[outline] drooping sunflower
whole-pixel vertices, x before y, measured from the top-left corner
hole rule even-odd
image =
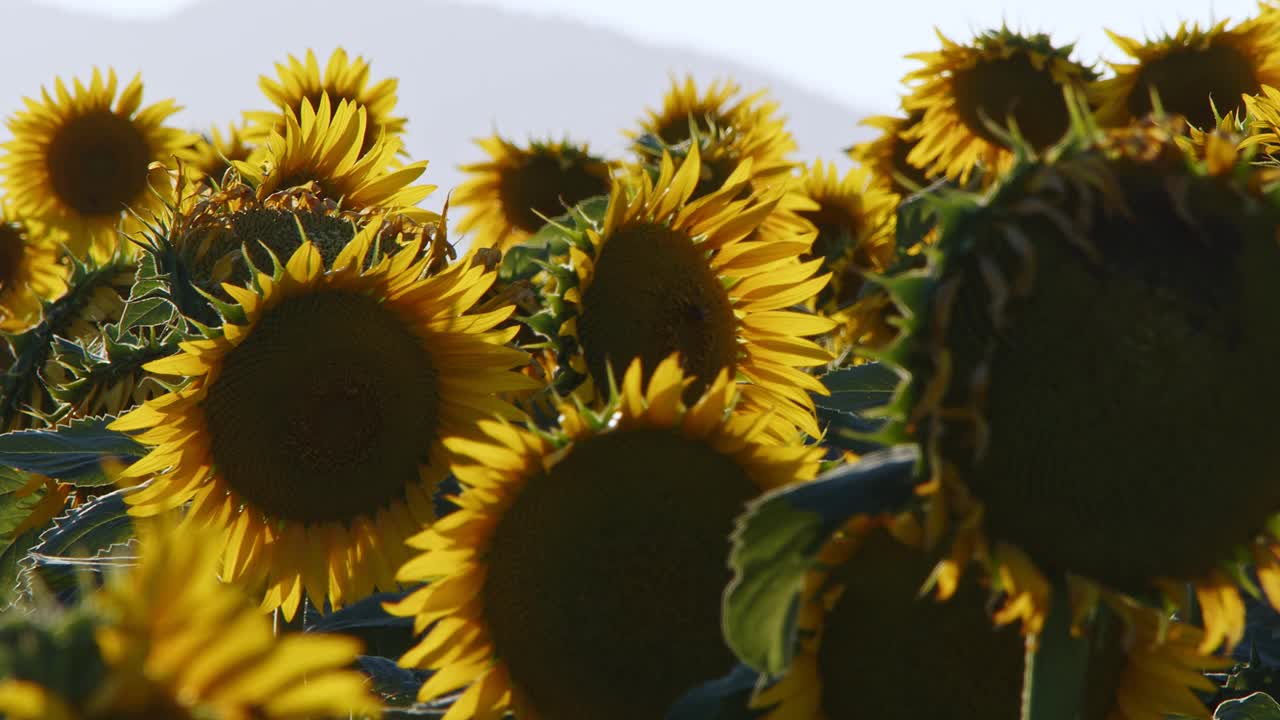
[[[64,242],[80,257],[91,251],[95,259],[108,259],[121,244],[115,232],[122,222],[126,232],[139,229],[126,207],[139,212],[158,208],[159,201],[148,185],[160,172],[152,163],[168,163],[174,155],[183,155],[194,139],[187,133],[166,127],[163,122],[180,108],[169,99],[141,109],[142,83],[137,75],[118,94],[115,70],[109,70],[105,79],[96,68],[88,88],[76,79],[72,91],[57,77],[54,96],[42,88],[42,100],[24,99],[27,107],[6,121],[14,139],[5,144],[0,169],[9,198],[18,214],[65,234]]]
[[[907,55],[925,64],[903,79],[913,86],[902,102],[907,113],[922,112],[921,120],[903,134],[916,143],[905,158],[910,165],[925,169],[927,175],[944,176],[965,183],[979,166],[990,174],[1000,174],[1012,163],[1014,154],[1007,140],[989,124],[1008,132],[1013,126],[1031,148],[1041,152],[1062,139],[1070,128],[1070,116],[1064,92],[1083,92],[1096,75],[1090,68],[1071,59],[1073,45],[1055,46],[1046,34],[1022,35],[1005,28],[979,33],[969,45],[957,44],[938,32],[941,50]]]
[[[40,642],[31,630],[8,649],[19,654],[15,676],[0,681],[0,712],[12,720],[196,720],[203,718],[262,718],[266,720],[300,720],[380,712],[380,704],[365,686],[366,680],[358,671],[347,669],[361,650],[358,640],[338,635],[295,634],[277,641],[269,621],[236,587],[222,584],[217,577],[221,554],[212,535],[188,529],[182,531],[140,523],[141,555],[136,566],[117,574],[88,602],[98,616],[68,623],[61,634],[81,636],[67,644],[77,651],[74,660],[41,655],[58,651],[56,643]],[[69,668],[71,673],[57,673],[57,668]]]
[[[969,577],[946,603],[923,595],[933,563],[920,548],[921,528],[909,518],[877,519],[858,517],[824,547],[817,568],[807,576],[798,615],[799,646],[787,674],[752,698],[754,706],[770,709],[766,720],[823,720],[871,715],[880,718],[954,717],[1016,720],[1020,715],[1024,677],[1024,639],[1014,627],[993,627],[987,608],[991,592]],[[1198,653],[1201,632],[1193,627],[1163,620],[1158,611],[1138,608],[1118,597],[1108,595],[1106,608],[1115,613],[1090,649],[1090,668],[1083,700],[1081,720],[1162,720],[1173,712],[1191,718],[1208,718],[1208,712],[1192,690],[1212,691],[1217,687],[1200,672],[1225,663]],[[956,663],[958,649],[963,649],[965,662]]]
[[[476,142],[490,157],[489,161],[463,166],[462,170],[472,175],[452,196],[452,205],[472,208],[457,226],[460,233],[474,232],[472,245],[476,247],[496,247],[502,250],[519,243],[538,231],[548,219],[562,215],[582,200],[608,194],[611,186],[611,174],[608,162],[590,153],[587,146],[568,142],[531,142],[527,149],[496,135]]]
[[[57,246],[49,240],[42,241],[33,237],[29,228],[4,202],[0,202],[0,331],[12,333],[25,330],[39,320],[43,302],[54,299],[66,290],[67,267],[60,262]]]
[[[1244,619],[1237,585],[1242,557],[1254,561],[1269,599],[1280,605],[1279,489],[1269,480],[1280,465],[1280,455],[1269,440],[1271,407],[1280,400],[1280,382],[1269,369],[1280,356],[1280,250],[1275,241],[1277,175],[1240,157],[1226,167],[1190,156],[1176,143],[1182,128],[1155,122],[1080,139],[1055,157],[1020,165],[994,193],[943,207],[940,238],[927,269],[912,273],[913,299],[902,296],[909,323],[885,358],[910,373],[890,412],[925,450],[931,495],[931,536],[950,543],[949,578],[977,556],[1012,598],[1000,618],[1022,618],[1033,632],[1043,621],[1048,592],[1042,573],[1066,572],[1124,593],[1150,597],[1162,590],[1172,604],[1184,601],[1183,583],[1191,583],[1204,613],[1206,649],[1240,640]]]
[[[462,262],[423,278],[427,260],[405,251],[366,268],[363,263],[377,229],[364,229],[327,268],[317,245],[306,241],[275,273],[258,273],[253,286],[223,285],[238,304],[213,338],[183,343],[179,354],[144,365],[147,370],[190,379],[179,390],[151,401],[116,420],[111,427],[132,432],[155,448],[123,474],[150,483],[127,498],[133,515],[156,515],[191,501],[185,523],[214,526],[220,533],[225,579],[265,583],[264,608],[281,608],[286,618],[294,616],[304,591],[318,607],[326,601],[336,608],[377,588],[395,588],[394,571],[407,556],[404,539],[435,519],[431,493],[447,471],[449,457],[441,439],[471,432],[477,418],[516,413],[494,395],[528,387],[532,382],[512,369],[526,364],[526,354],[504,347],[516,330],[492,330],[512,313],[512,306],[466,315],[495,278],[486,268]]]
[[[828,318],[788,310],[811,299],[828,283],[829,275],[814,276],[823,259],[797,262],[795,257],[811,251],[814,233],[762,240],[750,236],[774,210],[784,190],[751,191],[749,167],[740,168],[720,189],[697,200],[690,200],[700,176],[700,155],[695,147],[677,169],[669,155],[664,157],[656,183],[643,176],[634,195],[615,184],[603,222],[580,235],[569,253],[577,285],[561,289],[563,298],[576,308],[576,316],[563,331],[576,337],[580,352],[571,361],[575,370],[588,374],[597,389],[610,387],[609,375],[617,376],[638,357],[648,369],[673,352],[680,352],[684,369],[694,380],[689,391],[693,398],[725,368],[742,381],[743,407],[772,412],[777,423],[818,435],[811,392],[825,392],[820,382],[798,368],[825,364],[831,356],[808,338],[835,327]]]
[[[849,157],[871,173],[872,182],[892,191],[901,197],[906,197],[929,185],[934,178],[906,160],[918,141],[906,138],[908,132],[919,124],[924,114],[922,110],[916,110],[906,117],[892,116],[875,116],[864,119],[861,124],[879,130],[881,134],[874,140],[857,144],[848,149]]]
[[[199,137],[192,148],[192,156],[185,165],[194,183],[202,181],[214,184],[221,184],[227,170],[234,167],[234,161],[249,161],[254,146],[246,141],[243,128],[235,125],[231,125],[225,138],[218,127],[211,128],[211,135]]]
[[[277,109],[272,111],[249,111],[244,113],[247,124],[245,135],[252,143],[261,145],[266,143],[272,132],[283,134],[287,116],[300,117],[304,103],[318,108],[322,97],[327,94],[335,105],[345,101],[367,108],[369,129],[362,141],[361,152],[368,152],[381,136],[397,140],[403,133],[407,118],[392,116],[397,102],[396,92],[399,80],[389,77],[370,86],[370,65],[364,58],[358,56],[352,61],[341,46],[332,53],[322,75],[314,50],[308,49],[304,61],[289,54],[287,66],[276,62],[277,79],[260,76],[258,85]]]
[[[399,660],[403,666],[440,669],[421,689],[420,700],[465,687],[445,718],[498,717],[511,708],[519,718],[657,718],[684,692],[725,672],[734,662],[720,635],[719,598],[729,578],[726,560],[729,533],[745,502],[767,489],[813,478],[822,451],[810,445],[769,443],[765,419],[730,412],[736,388],[723,371],[691,407],[682,400],[693,377],[684,375],[673,357],[656,366],[647,385],[638,359],[628,366],[618,395],[597,415],[571,405],[562,406],[562,430],[550,435],[491,421],[481,422],[485,440],[453,439],[446,442],[462,459],[453,468],[464,486],[459,509],[410,541],[423,553],[400,569],[401,580],[430,582],[388,610],[414,618],[417,631],[430,627],[423,641]]]
[[[1206,29],[1197,24],[1182,23],[1176,32],[1145,43],[1108,31],[1114,43],[1135,62],[1110,64],[1114,72],[1112,77],[1094,83],[1090,90],[1093,105],[1098,108],[1098,120],[1104,124],[1118,127],[1153,112],[1152,93],[1156,93],[1163,112],[1184,116],[1193,127],[1206,130],[1217,125],[1213,109],[1221,116],[1242,110],[1242,96],[1258,94],[1264,85],[1280,86],[1280,14],[1273,10],[1227,28],[1229,20],[1223,20]]]
[[[367,110],[364,106],[344,100],[333,107],[326,93],[314,108],[308,100],[303,100],[299,117],[286,115],[283,132],[272,131],[261,154],[252,161],[236,161],[233,166],[255,187],[261,200],[276,192],[314,183],[320,196],[341,203],[342,207],[354,210],[376,208],[405,214],[417,220],[434,219],[436,215],[415,206],[436,188],[432,185],[411,185],[427,169],[425,161],[394,167],[394,157],[400,146],[399,139],[380,137],[366,148],[365,141],[369,131]]]
[[[217,189],[174,176],[172,199],[136,241],[151,255],[158,272],[167,287],[167,297],[186,318],[211,326],[220,323],[208,296],[227,302],[233,299],[221,288],[224,282],[247,287],[256,268],[271,268],[272,258],[289,258],[305,240],[315,243],[327,268],[359,232],[371,228],[377,233],[368,259],[396,253],[409,246],[429,259],[431,270],[444,266],[450,254],[443,218],[430,213],[427,222],[419,222],[400,212],[375,207],[358,210],[345,209],[333,200],[316,194],[314,184],[277,191],[263,197],[251,186],[236,176]]]

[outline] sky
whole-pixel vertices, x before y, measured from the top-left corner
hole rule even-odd
[[[1006,21],[1015,28],[1049,31],[1060,42],[1077,42],[1081,60],[1118,59],[1101,27],[1134,36],[1174,29],[1179,21],[1246,17],[1257,9],[1254,0],[989,0],[913,0],[909,2],[853,0],[669,0],[457,0],[460,5],[497,7],[547,17],[564,17],[617,31],[643,41],[670,45],[725,57],[755,68],[775,73],[798,85],[849,107],[883,112],[895,108],[901,75],[915,66],[902,55],[936,48],[933,26],[961,41],[977,30]],[[170,14],[207,0],[36,0],[42,4],[119,17],[145,19]],[[425,0],[401,0],[405,6]]]

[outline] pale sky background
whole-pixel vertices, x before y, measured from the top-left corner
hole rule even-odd
[[[1241,19],[1257,10],[1254,0],[910,0],[713,0],[129,0],[0,0],[0,22],[7,30],[0,51],[0,116],[9,116],[56,75],[86,77],[94,64],[114,66],[125,77],[141,71],[146,84],[145,103],[172,96],[187,109],[173,121],[192,130],[230,123],[245,109],[266,109],[256,76],[272,72],[272,63],[314,47],[323,60],[338,45],[371,60],[374,78],[400,77],[400,114],[410,117],[407,145],[414,158],[431,160],[426,179],[447,189],[462,179],[456,165],[483,157],[468,140],[497,130],[514,139],[570,133],[603,153],[618,154],[626,149],[620,130],[633,126],[645,108],[659,104],[671,72],[692,72],[702,83],[729,74],[750,89],[767,88],[789,117],[801,159],[828,158],[846,164],[840,149],[869,136],[859,119],[895,110],[901,75],[919,65],[902,55],[938,48],[934,25],[959,42],[1004,20],[1017,29],[1050,32],[1058,43],[1076,41],[1080,60],[1120,59],[1101,28],[1139,36],[1175,29],[1181,20]]]

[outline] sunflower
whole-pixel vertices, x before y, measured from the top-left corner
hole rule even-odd
[[[669,155],[664,157],[656,183],[643,176],[634,195],[615,184],[602,222],[578,236],[569,253],[577,284],[561,291],[577,312],[564,331],[575,335],[581,350],[570,362],[603,389],[637,357],[650,369],[672,352],[680,352],[684,369],[693,379],[687,399],[695,397],[725,368],[745,381],[743,407],[772,412],[782,434],[784,424],[818,435],[811,392],[825,392],[820,382],[797,368],[828,363],[830,354],[804,337],[822,334],[835,326],[829,319],[783,309],[809,301],[828,283],[829,275],[813,276],[824,260],[796,261],[797,256],[811,251],[814,235],[793,235],[783,239],[753,240],[749,237],[775,209],[783,189],[752,193],[747,166],[740,169],[718,190],[697,200],[689,200],[700,177],[700,159],[696,146],[677,169]]]
[[[852,169],[841,178],[834,163],[825,164],[819,160],[805,170],[802,181],[802,191],[816,206],[815,210],[800,211],[799,215],[817,228],[817,235],[812,247],[801,259],[822,258],[824,270],[832,272],[832,281],[817,297],[818,306],[828,311],[847,307],[858,299],[866,273],[882,273],[889,268],[895,258],[894,217],[897,201],[892,194],[872,184],[866,170]]]
[[[326,93],[335,104],[345,101],[367,108],[369,127],[362,141],[361,152],[368,152],[380,138],[397,139],[404,133],[406,118],[391,116],[397,102],[396,92],[398,80],[391,77],[369,86],[370,64],[360,56],[351,61],[345,50],[339,47],[332,53],[322,75],[315,53],[308,48],[304,62],[289,54],[288,67],[276,62],[277,80],[260,75],[259,86],[277,110],[271,111],[249,111],[244,113],[247,124],[245,135],[253,144],[265,144],[273,132],[283,134],[287,116],[300,117],[305,103],[317,108]]]
[[[1273,166],[1280,162],[1280,99],[1280,89],[1268,85],[1262,87],[1258,94],[1244,98],[1247,112],[1240,121],[1247,126],[1246,135],[1241,142],[1245,147],[1254,146],[1266,157],[1258,159]],[[1220,124],[1225,126],[1228,133],[1235,128],[1230,125],[1229,117]]]
[[[787,673],[778,682],[757,692],[752,705],[770,710],[766,720],[821,720],[872,715],[881,718],[953,717],[1016,720],[1020,715],[1024,675],[1024,641],[1014,627],[993,628],[987,609],[990,592],[974,581],[966,581],[945,604],[922,595],[933,565],[920,547],[920,527],[909,519],[874,519],[857,518],[823,547],[818,566],[805,580],[798,617],[800,645]],[[1100,639],[1092,647],[1081,718],[1085,720],[1161,720],[1171,713],[1207,719],[1208,713],[1192,690],[1213,692],[1215,685],[1203,676],[1200,669],[1224,664],[1197,652],[1201,631],[1185,624],[1164,622],[1157,611],[1137,608],[1119,598],[1109,597],[1107,607],[1124,621],[1099,628]],[[956,663],[956,648],[964,648],[966,662]]]
[[[192,147],[192,156],[184,167],[189,171],[192,181],[201,181],[221,185],[226,171],[233,167],[235,161],[248,161],[254,147],[246,141],[243,128],[233,125],[228,128],[228,134],[224,137],[218,128],[212,128],[211,135],[201,136]]]
[[[474,231],[473,246],[505,249],[523,241],[538,231],[548,219],[562,215],[582,200],[608,194],[611,184],[610,168],[606,161],[589,153],[587,147],[569,142],[531,142],[526,149],[495,135],[476,142],[491,157],[489,161],[461,167],[473,177],[458,188],[452,198],[452,204],[473,209],[459,222],[458,231],[465,233]]]
[[[1113,77],[1096,82],[1090,90],[1093,104],[1098,108],[1098,120],[1106,125],[1119,126],[1153,112],[1152,93],[1157,94],[1163,112],[1184,116],[1193,127],[1209,130],[1218,124],[1213,111],[1221,115],[1242,110],[1241,96],[1256,95],[1264,85],[1280,86],[1280,15],[1272,10],[1227,29],[1228,19],[1203,30],[1198,24],[1181,24],[1176,33],[1145,43],[1107,31],[1111,38],[1135,63],[1110,63],[1114,71]]]
[[[158,272],[168,285],[168,297],[186,318],[209,326],[219,323],[209,297],[226,302],[233,301],[221,284],[249,285],[254,268],[272,268],[273,258],[289,258],[305,240],[315,243],[327,268],[361,230],[377,231],[370,258],[394,253],[411,245],[430,259],[432,269],[444,265],[449,250],[442,217],[422,224],[398,212],[374,208],[359,210],[343,209],[335,201],[316,195],[314,184],[274,192],[261,199],[254,188],[236,176],[217,189],[174,175],[172,199],[136,241],[153,257]]]
[[[714,80],[701,94],[692,76],[686,76],[682,84],[674,75],[671,79],[671,87],[664,98],[662,107],[658,110],[647,109],[645,118],[640,121],[640,133],[631,132],[627,135],[634,140],[645,134],[655,135],[665,145],[676,145],[689,141],[691,128],[701,135],[708,135],[716,128],[738,127],[757,127],[763,134],[777,137],[777,149],[784,154],[795,150],[794,140],[786,130],[784,118],[777,115],[778,104],[765,98],[764,90],[742,97],[740,85],[730,80]]]
[[[918,126],[924,115],[923,110],[916,110],[906,117],[892,116],[875,116],[864,119],[861,124],[879,130],[880,135],[874,140],[858,144],[848,149],[848,156],[870,172],[873,183],[886,188],[904,199],[930,184],[934,178],[906,160],[919,141],[906,138],[911,129]]]
[[[503,347],[516,330],[491,331],[512,313],[512,306],[466,314],[495,278],[482,267],[459,263],[435,275],[422,278],[427,261],[407,251],[362,268],[377,229],[365,229],[326,269],[319,248],[307,241],[274,274],[258,273],[252,288],[223,285],[237,303],[214,338],[183,343],[179,354],[144,365],[148,371],[190,379],[181,389],[151,401],[114,421],[112,429],[141,432],[137,438],[156,447],[123,473],[126,478],[150,479],[150,485],[127,498],[133,515],[155,515],[192,501],[185,523],[214,526],[220,533],[226,579],[266,582],[264,606],[293,617],[305,592],[318,607],[327,600],[334,608],[379,588],[395,588],[394,570],[407,555],[403,540],[434,519],[432,492],[447,470],[448,456],[441,438],[469,432],[477,418],[516,414],[494,394],[522,389],[532,382],[512,369],[525,365],[526,354]]]
[[[436,189],[431,185],[411,185],[425,170],[427,163],[423,161],[392,169],[394,157],[401,144],[395,138],[380,137],[365,149],[368,126],[367,111],[364,106],[344,100],[333,108],[326,93],[314,109],[309,100],[303,100],[299,118],[286,115],[283,133],[273,131],[256,161],[239,161],[232,163],[246,180],[257,188],[259,199],[265,199],[275,192],[313,184],[320,196],[341,203],[342,207],[355,210],[375,208],[403,213],[417,220],[428,220],[438,217],[414,206]]]
[[[357,658],[360,642],[339,635],[299,634],[276,640],[269,620],[234,587],[219,583],[216,572],[221,558],[213,537],[206,533],[140,524],[141,556],[137,566],[113,575],[88,603],[101,616],[96,625],[80,624],[93,651],[76,654],[75,678],[50,678],[52,667],[65,666],[66,658],[32,658],[36,661],[18,665],[17,677],[0,681],[0,713],[13,720],[193,720],[210,717],[286,720],[380,712],[380,704],[366,688],[364,675],[345,668]]]
[[[105,81],[96,68],[88,88],[76,79],[73,94],[59,77],[55,83],[55,97],[42,88],[43,101],[25,98],[27,108],[6,121],[14,139],[4,145],[6,151],[0,159],[0,170],[16,213],[66,234],[65,241],[78,256],[91,252],[96,259],[107,259],[120,245],[116,232],[122,221],[126,232],[139,229],[132,215],[125,212],[126,207],[139,211],[158,208],[159,200],[148,187],[157,172],[164,173],[152,163],[166,163],[193,143],[189,134],[163,126],[164,121],[180,108],[169,99],[141,110],[142,84],[137,76],[117,95],[117,80],[114,70],[109,70]]]
[[[928,175],[942,175],[966,184],[975,168],[982,167],[987,173],[1001,173],[1011,165],[1015,154],[1003,132],[1015,130],[1031,148],[1041,152],[1061,140],[1071,126],[1065,91],[1082,91],[1095,76],[1091,69],[1070,59],[1073,46],[1056,47],[1044,33],[1024,36],[1003,28],[978,34],[969,45],[959,45],[937,32],[943,47],[938,51],[908,55],[925,65],[904,77],[906,82],[916,84],[902,103],[907,112],[923,112],[920,122],[903,133],[906,139],[917,142],[905,158],[912,165],[925,169]]]
[[[1184,154],[1176,142],[1182,128],[1154,122],[1080,140],[1057,156],[1020,166],[992,195],[948,199],[930,266],[909,278],[914,299],[901,295],[908,326],[885,358],[911,374],[889,412],[926,450],[932,504],[931,535],[951,542],[951,576],[977,556],[1012,598],[1001,619],[1022,618],[1032,631],[1042,623],[1048,590],[1041,572],[1069,572],[1118,591],[1148,598],[1162,590],[1171,604],[1183,601],[1182,583],[1191,583],[1204,611],[1206,649],[1240,640],[1244,613],[1236,582],[1242,557],[1256,562],[1266,595],[1280,605],[1280,489],[1270,479],[1280,466],[1271,438],[1271,410],[1280,399],[1280,379],[1271,369],[1280,355],[1280,314],[1276,314],[1280,253],[1275,241],[1277,175],[1240,157],[1226,170]]]
[[[421,701],[467,686],[445,718],[500,717],[509,707],[519,718],[657,718],[684,692],[725,672],[734,662],[721,637],[718,605],[729,575],[725,560],[732,523],[746,502],[764,490],[815,476],[821,449],[797,444],[768,444],[764,418],[729,413],[736,389],[723,370],[692,407],[681,400],[691,381],[673,356],[658,364],[645,388],[639,359],[628,366],[618,395],[597,415],[571,405],[562,406],[562,430],[550,435],[492,421],[481,422],[485,440],[453,439],[445,442],[462,457],[453,468],[465,488],[458,500],[462,508],[411,540],[423,553],[400,569],[400,580],[431,582],[388,609],[395,615],[414,616],[417,631],[430,627],[423,641],[399,660],[403,666],[440,669],[420,690]]]
[[[41,316],[43,302],[55,299],[66,290],[67,267],[59,262],[59,253],[54,243],[35,239],[26,224],[0,201],[0,331],[11,333],[25,330],[38,322]]]

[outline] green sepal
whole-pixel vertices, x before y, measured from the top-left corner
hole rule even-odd
[[[147,454],[147,449],[124,433],[107,429],[110,418],[95,417],[74,420],[68,424],[49,429],[15,431],[0,435],[0,465],[40,474],[82,487],[94,487],[108,485],[113,481],[103,467],[104,460],[127,464]]]
[[[814,481],[773,491],[750,503],[733,533],[730,563],[735,575],[723,599],[722,620],[726,642],[743,663],[773,678],[785,671],[792,659],[799,592],[806,574],[826,541],[853,516],[902,512],[915,497],[916,467],[920,456],[915,445],[904,445],[868,455],[858,462],[827,473]]]

